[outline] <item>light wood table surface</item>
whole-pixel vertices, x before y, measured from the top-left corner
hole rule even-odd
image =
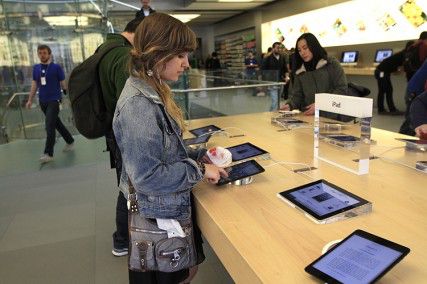
[[[199,183],[194,190],[198,221],[203,234],[236,283],[313,283],[320,282],[305,272],[304,267],[320,256],[323,246],[333,240],[342,239],[358,228],[409,247],[412,252],[383,277],[379,283],[427,283],[427,174],[394,162],[393,158],[408,164],[414,159],[427,160],[427,153],[420,153],[408,159],[404,157],[414,155],[403,148],[404,144],[394,139],[403,135],[377,129],[372,129],[372,138],[378,142],[371,150],[371,154],[378,155],[382,153],[388,159],[376,159],[370,161],[370,174],[359,176],[343,170],[322,161],[318,161],[318,169],[304,174],[294,173],[291,169],[303,168],[305,165],[272,165],[276,162],[283,161],[313,165],[313,132],[312,128],[281,131],[281,127],[271,124],[272,113],[242,115],[195,120],[190,122],[189,129],[214,124],[226,130],[228,135],[215,135],[210,140],[207,146],[231,146],[246,142],[250,142],[270,152],[272,160],[257,160],[267,171],[256,176],[251,184],[243,186],[228,185],[220,187],[206,183]],[[276,197],[277,193],[321,178],[325,179],[373,203],[373,213],[330,224],[319,225],[311,221],[301,213]],[[231,138],[227,137],[240,134],[245,136]],[[312,122],[312,118],[305,118]]]

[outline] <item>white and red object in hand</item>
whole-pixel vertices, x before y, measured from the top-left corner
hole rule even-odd
[[[222,147],[213,147],[207,151],[207,154],[213,164],[219,167],[225,167],[231,164],[232,160],[232,155],[230,151],[229,150]]]

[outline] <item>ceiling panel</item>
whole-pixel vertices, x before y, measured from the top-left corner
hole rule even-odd
[[[275,2],[274,0],[259,0],[243,3],[235,2],[233,3],[221,2],[210,0],[170,0],[168,1],[152,0],[151,5],[154,9],[160,12],[179,14],[180,13],[196,13],[202,15],[188,23],[195,24],[201,24],[210,25],[255,8],[268,3]],[[124,13],[134,14],[137,10],[119,4],[110,2],[109,6],[110,16],[115,17]],[[139,0],[135,0],[131,1],[121,1],[136,7],[141,7],[141,4]]]

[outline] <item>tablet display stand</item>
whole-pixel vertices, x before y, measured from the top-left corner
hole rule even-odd
[[[238,180],[231,182],[232,184],[237,186],[246,185],[252,183],[254,179],[253,180],[253,176],[249,176],[251,177],[248,177]]]
[[[423,144],[417,144],[413,142],[406,142],[406,146],[405,148],[410,151],[425,152],[427,152],[427,145]]]
[[[372,204],[371,202],[361,205],[357,207],[341,213],[337,213],[337,214],[328,218],[321,220],[319,220],[314,217],[287,199],[278,194],[277,196],[284,201],[289,205],[303,212],[306,217],[312,221],[318,224],[328,224],[347,219],[362,215],[364,215],[372,212]]]
[[[369,174],[369,162],[371,139],[371,127],[373,100],[370,98],[363,98],[323,93],[315,94],[314,140],[314,157],[315,167],[318,167],[318,159],[358,175]],[[358,142],[350,141],[340,141],[329,139],[322,139],[321,133],[323,129],[323,125],[333,123],[336,117],[346,117],[358,122],[346,128],[346,134],[354,136],[358,138]],[[323,117],[324,113],[328,117],[333,117],[333,119]],[[356,159],[358,162],[351,162]],[[322,111],[322,117],[319,115]]]

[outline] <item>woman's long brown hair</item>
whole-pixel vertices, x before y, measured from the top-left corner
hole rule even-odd
[[[176,122],[183,131],[184,127],[184,122],[181,109],[177,105],[173,99],[171,90],[167,84],[161,81],[159,73],[165,68],[167,62],[176,56],[185,52],[192,52],[197,46],[195,33],[189,27],[180,21],[166,14],[158,13],[153,13],[145,18],[138,27],[135,33],[134,40],[134,47],[131,52],[130,69],[130,74],[148,82],[159,95],[168,113]],[[147,73],[150,69],[153,73],[150,77]]]

